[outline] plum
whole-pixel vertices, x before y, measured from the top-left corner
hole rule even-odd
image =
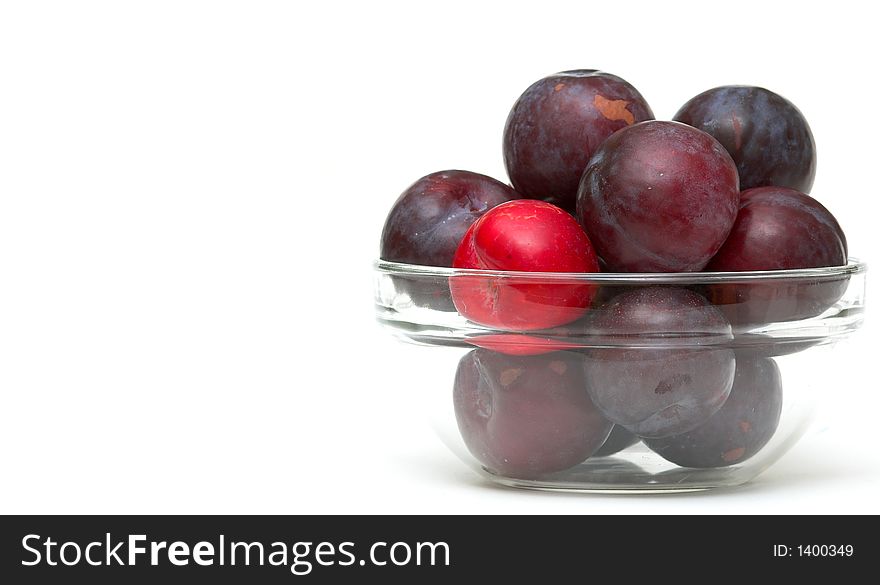
[[[631,124],[654,118],[652,111],[640,93],[631,85],[617,76],[594,70],[572,70],[545,77],[532,85],[521,95],[510,112],[504,129],[503,150],[505,165],[513,187],[525,197],[548,200],[573,214],[575,207],[578,184],[583,171],[595,150],[612,133]]]
[[[734,226],[726,242],[707,266],[707,270],[728,271],[766,270],[838,266],[846,264],[847,246],[845,234],[834,216],[818,201],[806,194],[791,188],[779,187],[761,187],[744,191],[741,195],[738,215]]]
[[[520,198],[519,194],[508,186],[490,177],[469,171],[449,170],[430,174],[420,179],[407,188],[397,199],[387,217],[381,238],[380,257],[385,260],[422,265],[450,267],[456,250],[464,234],[473,222],[488,210],[502,203]]]
[[[782,407],[782,385],[779,369],[773,359],[744,356],[737,352],[736,370],[733,387],[727,400],[721,409],[700,426],[683,434],[657,439],[645,439],[646,445],[667,460],[683,467],[702,468],[724,467],[744,462],[761,450],[772,437],[778,425]]]
[[[786,187],[759,187],[742,192],[737,220],[727,240],[705,269],[719,272],[810,268],[846,265],[847,259],[847,245],[845,235],[833,215],[815,199],[801,192]],[[807,318],[817,315],[837,301],[846,290],[848,276],[834,276],[826,278],[770,279],[747,283],[723,283],[709,286],[707,294],[710,300],[721,308],[733,324],[742,327]]]
[[[816,169],[816,146],[809,125],[800,111],[788,100],[769,90],[759,87],[735,85],[714,88],[704,92],[691,99],[675,114],[674,119],[709,133],[719,141],[731,155],[737,166],[742,190],[765,186],[789,187],[809,194],[814,180]]]
[[[494,473],[515,478],[530,479],[567,469],[580,463],[589,457],[601,446],[611,432],[612,424],[602,417],[587,395],[583,374],[582,356],[576,353],[563,351],[536,356],[510,356],[483,349],[476,349],[465,355],[459,363],[455,378],[453,396],[455,413],[461,435],[467,447],[476,459]]]
[[[521,198],[512,188],[490,177],[469,171],[448,170],[430,174],[416,181],[399,196],[388,215],[381,237],[380,257],[385,260],[422,265],[452,267],[453,256],[465,232],[475,220],[488,210],[501,203]],[[395,286],[410,296],[415,304],[440,310],[454,310],[447,283],[442,279],[414,276],[410,277],[396,276]]]
[[[733,225],[738,210],[739,194],[737,171],[731,158],[718,141],[701,131],[677,122],[647,121],[620,130],[605,141],[598,149],[585,170],[579,187],[577,214],[609,271],[632,272],[673,272],[701,270],[723,244]]]
[[[594,344],[601,347],[588,350],[584,363],[587,385],[593,402],[609,420],[642,437],[664,437],[688,431],[703,423],[723,405],[731,389],[735,368],[734,352],[722,346],[732,340],[731,326],[720,312],[701,296],[689,290],[671,287],[645,287],[623,293],[590,313],[590,333],[595,336]]]
[[[537,272],[588,273],[598,272],[598,262],[589,239],[575,219],[563,210],[546,202],[534,200],[519,200],[501,204],[485,214],[468,229],[453,259],[453,267],[460,268]],[[525,331],[551,328],[571,322],[581,317],[590,305],[595,285],[562,278],[526,277],[506,278],[493,275],[462,274],[451,277],[449,284],[455,306],[463,317],[482,325],[512,331]]]

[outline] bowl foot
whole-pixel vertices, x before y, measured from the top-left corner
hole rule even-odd
[[[536,478],[524,479],[501,476],[485,468],[479,470],[484,477],[493,483],[514,488],[544,491],[611,494],[662,494],[697,492],[734,487],[747,483],[761,473],[766,467],[752,465],[705,469],[682,468],[664,461],[642,449],[632,449],[608,457],[594,458],[565,471]]]

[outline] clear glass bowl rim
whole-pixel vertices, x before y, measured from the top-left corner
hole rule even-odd
[[[857,275],[867,272],[867,263],[851,256],[846,265],[814,268],[756,271],[724,272],[633,273],[614,273],[610,272],[588,273],[534,272],[452,268],[420,265],[396,262],[379,259],[374,262],[374,268],[377,272],[394,276],[450,278],[456,276],[475,276],[527,281],[532,284],[537,280],[547,281],[564,280],[568,285],[573,282],[614,284],[625,285],[678,284],[682,285],[756,282],[765,280],[798,282],[806,280],[832,280]]]

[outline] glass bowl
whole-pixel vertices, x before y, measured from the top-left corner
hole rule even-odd
[[[390,382],[405,384],[425,403],[440,438],[471,467],[493,482],[522,488],[603,492],[682,492],[745,484],[779,459],[804,434],[816,409],[818,391],[835,385],[838,344],[861,326],[863,319],[866,264],[851,258],[846,266],[809,269],[726,273],[600,274],[536,273],[452,269],[378,261],[374,264],[376,319],[403,342],[392,362],[404,365]],[[561,325],[535,330],[535,316],[549,315]],[[492,310],[472,311],[474,302]],[[455,306],[481,323],[466,319]]]

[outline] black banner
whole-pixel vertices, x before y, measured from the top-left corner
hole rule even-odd
[[[0,576],[5,583],[49,583],[62,582],[115,583],[161,579],[163,583],[191,583],[195,579],[231,578],[260,583],[335,582],[365,579],[411,583],[418,579],[437,577],[511,579],[541,583],[560,577],[589,581],[602,576],[624,582],[637,578],[690,581],[737,577],[760,583],[769,575],[805,574],[838,579],[876,563],[878,542],[871,517],[595,517],[591,516],[545,517],[426,516],[184,517],[123,517],[117,516],[61,517],[4,517],[2,531]]]

